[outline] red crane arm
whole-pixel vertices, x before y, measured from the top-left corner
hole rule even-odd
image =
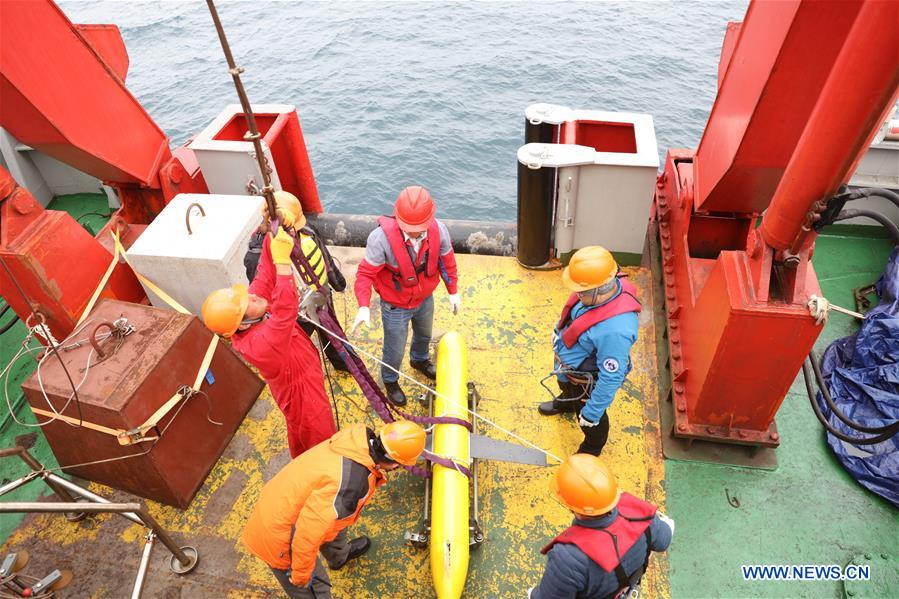
[[[158,171],[171,157],[168,138],[125,87],[122,80],[127,64],[127,55],[124,63],[114,41],[99,32],[88,33],[91,43],[51,0],[38,0],[26,2],[2,2],[0,25],[0,124],[22,142],[104,181],[159,188]],[[107,56],[114,64],[107,64],[102,55]]]

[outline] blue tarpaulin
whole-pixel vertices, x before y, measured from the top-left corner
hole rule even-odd
[[[869,311],[860,329],[856,334],[836,340],[827,348],[822,361],[822,375],[836,406],[850,419],[863,426],[874,427],[887,425],[899,419],[899,248],[894,248],[885,270],[876,284],[876,292],[881,302]],[[883,442],[873,445],[854,445],[838,439],[828,432],[828,443],[844,467],[860,484],[899,507],[899,434]],[[871,437],[871,434],[859,433],[838,419],[818,392],[817,401],[823,413],[834,428],[853,437]]]

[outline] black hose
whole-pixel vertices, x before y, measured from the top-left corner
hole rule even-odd
[[[848,199],[851,201],[872,196],[880,197],[886,199],[894,204],[899,209],[899,194],[887,189],[879,188],[860,188],[853,191]]]
[[[836,416],[848,426],[860,432],[866,433],[879,434],[896,427],[898,421],[886,425],[875,427],[866,427],[856,422],[845,415],[836,405],[825,383],[820,367],[819,363],[813,351],[809,353],[808,359],[811,364],[814,373],[815,379],[825,401]]]
[[[895,245],[899,245],[899,226],[886,216],[876,211],[865,209],[843,209],[834,219],[835,222],[857,217],[866,217],[876,221],[882,225],[890,234]]]
[[[11,321],[4,325],[0,326],[0,335],[4,334],[12,328],[20,319],[18,315],[14,315],[14,317]]]
[[[815,415],[828,432],[840,440],[856,445],[872,445],[880,443],[889,439],[899,431],[899,421],[890,427],[894,430],[889,430],[879,435],[873,437],[863,438],[851,437],[834,428],[826,419],[817,403],[812,386],[812,376],[810,372],[811,368],[809,364],[811,358],[807,358],[803,363],[802,370],[808,397]]]

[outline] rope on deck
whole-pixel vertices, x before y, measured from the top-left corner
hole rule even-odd
[[[503,427],[495,422],[470,409],[451,398],[422,383],[387,364],[378,358],[357,345],[350,342],[345,338],[337,335],[301,312],[300,317],[345,344],[349,347],[379,364],[389,369],[414,384],[455,406],[465,411],[472,416],[479,419],[489,425],[507,435],[555,460],[560,464],[564,461],[558,456]]]

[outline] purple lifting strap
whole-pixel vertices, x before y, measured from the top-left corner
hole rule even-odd
[[[336,348],[371,406],[383,421],[389,423],[396,420],[391,412],[392,409],[403,418],[421,424],[457,424],[465,427],[469,432],[473,431],[472,423],[464,419],[453,417],[424,417],[408,414],[397,409],[389,403],[386,397],[372,377],[364,363],[358,355],[347,350],[342,339],[346,339],[346,335],[333,312],[330,301],[317,310],[317,315],[332,346]],[[309,275],[307,280],[314,281],[321,291],[325,291],[319,284],[313,270],[299,244],[295,244],[291,257],[293,262],[300,272]],[[467,477],[471,477],[470,469],[445,458],[424,450],[423,456],[433,463],[449,468],[457,469]],[[416,475],[427,478],[432,474],[426,469],[414,466],[404,466],[407,470]],[[272,221],[273,230],[277,230],[277,223]]]
[[[331,311],[331,307],[327,305],[319,309],[317,315],[331,343],[338,351],[369,403],[382,420],[388,423],[397,420],[390,411],[394,411],[401,417],[420,424],[456,424],[464,426],[471,432],[473,427],[467,420],[453,417],[427,417],[415,416],[398,410],[390,404],[380,387],[375,382],[361,358],[353,352],[347,351],[342,339],[346,338],[344,331]],[[423,455],[425,459],[448,468],[456,468],[468,477],[472,476],[469,469],[450,460],[425,451]],[[430,477],[430,472],[423,468],[407,465],[406,469],[419,476]]]

